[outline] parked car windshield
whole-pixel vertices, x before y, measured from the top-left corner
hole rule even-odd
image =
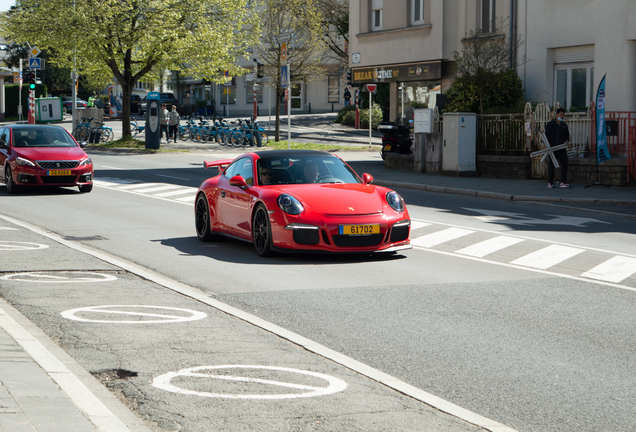
[[[18,126],[13,128],[13,147],[77,147],[77,145],[67,132],[61,128],[53,127],[22,127]]]
[[[263,170],[268,173],[271,173],[271,182],[260,181],[260,185],[273,184],[296,184],[319,183],[361,183],[362,181],[353,170],[338,157],[327,155],[313,154],[301,155],[291,155],[283,157],[273,156],[264,156],[259,159],[257,164],[258,170],[258,178],[263,179],[267,177],[261,176]]]

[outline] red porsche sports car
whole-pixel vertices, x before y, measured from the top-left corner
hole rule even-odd
[[[204,162],[205,168],[217,166],[220,174],[207,180],[200,186],[195,203],[195,228],[200,241],[214,241],[220,236],[228,236],[251,242],[260,256],[269,256],[277,251],[336,252],[356,253],[379,252],[394,252],[410,248],[410,218],[403,200],[396,192],[386,188],[372,185],[373,177],[364,173],[361,179],[347,163],[334,154],[318,151],[275,150],[244,154],[235,159]]]
[[[77,186],[81,192],[91,192],[93,184],[93,165],[91,159],[63,127],[48,125],[40,125],[21,124],[0,126],[0,181],[5,183],[7,192],[11,194],[16,193],[22,185],[31,186]]]

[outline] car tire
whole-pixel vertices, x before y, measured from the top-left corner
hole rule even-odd
[[[272,234],[271,225],[269,219],[269,213],[263,204],[259,204],[254,212],[252,220],[252,240],[256,251],[259,256],[264,257],[274,256],[276,254],[272,249]]]
[[[89,193],[92,191],[93,185],[94,184],[89,184],[87,185],[82,185],[78,186],[80,192],[83,193]]]
[[[211,218],[208,201],[204,193],[200,193],[197,197],[195,205],[195,227],[197,235],[200,241],[207,242],[222,240],[222,236],[215,234],[211,231]]]
[[[5,180],[6,190],[8,194],[15,194],[19,192],[19,186],[15,184],[12,175],[11,169],[8,165],[5,169]]]

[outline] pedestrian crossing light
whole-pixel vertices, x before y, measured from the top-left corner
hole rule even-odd
[[[257,62],[257,78],[263,78],[264,76],[264,64],[259,62]]]
[[[29,86],[29,87],[31,90],[35,89],[35,84],[31,83]]]
[[[352,77],[352,71],[350,68],[346,73],[346,85],[349,86],[353,86]]]

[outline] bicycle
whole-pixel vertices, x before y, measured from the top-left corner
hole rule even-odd
[[[89,141],[92,129],[91,127],[91,123],[94,118],[85,117],[81,117],[81,120],[73,130],[72,135],[77,142],[87,142]]]
[[[140,126],[135,119],[134,121],[131,121],[131,135],[134,137],[138,134],[143,132],[145,128],[145,125]]]
[[[93,133],[99,133],[100,138],[100,142],[106,142],[110,141],[114,139],[114,133],[111,127],[106,127],[104,123],[95,121],[95,127],[91,128]]]

